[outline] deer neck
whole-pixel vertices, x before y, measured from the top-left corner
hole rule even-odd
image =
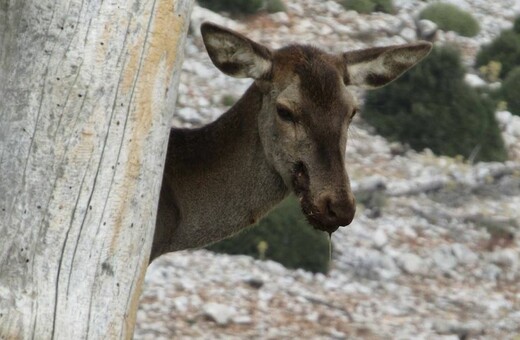
[[[233,234],[245,227],[254,223],[264,214],[287,195],[287,189],[282,179],[267,160],[259,134],[258,123],[258,116],[262,107],[262,93],[254,83],[236,104],[216,121],[202,128],[190,130],[182,129],[172,129],[162,191],[171,190],[175,204],[178,208],[176,220],[168,228],[171,232],[171,251],[201,246]],[[161,193],[161,202],[165,200]]]

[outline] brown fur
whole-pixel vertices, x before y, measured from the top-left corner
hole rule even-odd
[[[349,224],[354,217],[355,203],[345,166],[346,132],[355,108],[355,101],[344,85],[380,86],[394,79],[424,56],[429,45],[422,44],[397,46],[350,52],[340,55],[333,55],[311,46],[293,45],[274,51],[228,29],[207,23],[202,26],[203,38],[210,58],[221,71],[231,76],[255,78],[255,81],[239,101],[216,121],[199,129],[171,129],[151,259],[167,252],[202,246],[229,236],[253,223],[292,191],[300,200],[302,209],[310,223],[317,228],[331,233],[340,226]],[[284,108],[283,115],[276,112],[280,107]]]

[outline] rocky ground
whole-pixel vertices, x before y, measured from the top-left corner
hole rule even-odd
[[[520,117],[498,111],[497,116],[512,160],[504,164],[481,163],[473,165],[451,158],[434,156],[428,150],[418,153],[378,136],[358,117],[351,128],[347,155],[349,174],[361,205],[353,224],[333,234],[333,267],[328,276],[286,269],[275,262],[254,260],[248,257],[219,255],[202,250],[173,253],[159,259],[149,268],[139,311],[135,339],[203,338],[208,339],[260,338],[265,339],[296,338],[338,339],[353,338],[516,339],[520,337],[520,204]],[[415,20],[416,12],[426,4],[421,1],[394,0],[399,10],[396,16],[384,14],[361,15],[347,11],[332,1],[306,0],[288,3],[288,12],[254,17],[240,22],[222,18],[197,7],[194,12],[192,25],[197,27],[203,19],[209,19],[239,30],[274,48],[290,42],[313,42],[334,51],[417,40],[417,35],[430,35],[436,30],[431,24]],[[251,81],[231,79],[219,73],[206,56],[195,27],[188,40],[175,126],[201,125],[214,119],[247,88]],[[482,32],[475,38],[462,38],[451,32],[435,32],[437,41],[456,43],[463,52],[467,65],[471,64],[479,45],[488,42],[503,29],[511,27],[514,16],[520,14],[520,3],[516,1],[457,0],[452,2],[471,11],[481,22]]]

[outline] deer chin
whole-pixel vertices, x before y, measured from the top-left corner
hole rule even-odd
[[[319,215],[315,213],[316,209],[309,201],[306,195],[300,197],[299,195],[300,205],[305,216],[307,220],[315,229],[327,232],[327,233],[331,234],[337,230],[339,226],[325,223],[320,219]]]
[[[337,230],[339,226],[326,223],[321,219],[316,206],[312,202],[309,186],[310,181],[307,169],[303,162],[298,162],[293,166],[292,175],[292,180],[293,190],[299,201],[302,210],[307,220],[315,229],[327,232],[331,234]]]

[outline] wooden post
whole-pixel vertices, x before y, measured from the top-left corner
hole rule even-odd
[[[81,0],[0,0],[0,339],[116,339],[132,337],[137,307],[148,260],[155,223],[156,210],[171,119],[173,114],[186,34],[193,0],[115,0],[111,1]]]

